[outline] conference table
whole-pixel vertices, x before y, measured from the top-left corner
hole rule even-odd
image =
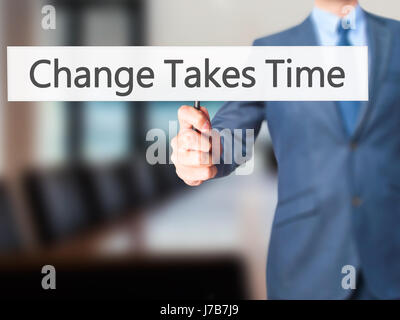
[[[34,279],[42,277],[40,271],[43,265],[54,265],[57,271],[57,280],[62,273],[59,287],[68,280],[71,284],[68,294],[74,289],[74,278],[85,284],[85,278],[97,273],[106,288],[106,282],[124,282],[139,283],[140,291],[130,295],[141,297],[162,297],[171,295],[171,286],[165,278],[171,278],[176,286],[176,297],[182,296],[182,289],[188,297],[192,291],[200,293],[199,297],[231,297],[265,299],[265,273],[266,249],[269,237],[268,228],[272,220],[272,214],[276,199],[275,180],[255,177],[248,179],[226,179],[178,194],[172,198],[159,202],[154,206],[137,210],[112,222],[106,223],[67,240],[29,252],[8,256],[0,257],[0,281],[10,274],[9,279],[21,279],[20,274],[30,275],[29,280],[35,288]],[[148,283],[162,284],[147,292],[147,285],[140,280],[145,278]],[[221,201],[228,187],[230,197],[225,201]],[[260,190],[268,196],[256,197]],[[125,292],[122,284],[116,289]],[[207,292],[206,284],[213,289]],[[89,284],[100,280],[91,279]],[[178,283],[184,284],[180,290]],[[115,275],[107,280],[110,274]],[[131,274],[136,274],[133,279]]]

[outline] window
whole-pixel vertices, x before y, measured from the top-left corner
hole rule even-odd
[[[49,165],[56,165],[66,160],[66,120],[65,122],[66,114],[66,105],[61,102],[41,102],[37,104],[35,111],[36,116],[35,125],[36,130],[35,143],[35,157],[38,163]]]
[[[102,160],[106,161],[118,159],[127,155],[130,150],[130,121],[129,104],[124,102],[89,102],[84,104],[83,123],[83,156],[85,160],[92,161]]]
[[[63,103],[38,103],[36,145],[36,157],[40,163],[55,164],[67,160],[84,159],[89,161],[116,160],[126,155],[132,150],[132,118],[135,119],[131,111],[132,103],[118,102],[65,102]],[[54,0],[53,4],[57,7],[57,29],[51,32],[37,30],[36,36],[40,43],[48,45],[120,45],[120,46],[137,44],[141,37],[140,20],[142,9],[138,2],[132,1],[119,1],[114,3],[108,1],[90,2],[82,0],[73,2]]]

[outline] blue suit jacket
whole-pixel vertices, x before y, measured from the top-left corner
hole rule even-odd
[[[400,298],[400,23],[366,13],[367,28],[370,58],[369,101],[362,104],[360,120],[353,136],[349,137],[345,131],[336,102],[227,102],[218,112],[212,122],[216,129],[254,128],[257,133],[263,120],[267,120],[278,165],[278,203],[272,229],[268,258],[267,275],[268,297],[272,299],[310,299],[331,299],[347,297],[351,292],[342,288],[342,266],[350,265],[362,270],[368,291],[378,298]],[[303,23],[283,32],[256,40],[254,44],[258,46],[299,46],[318,45],[312,21],[309,16]],[[218,177],[230,174],[236,165],[222,164],[218,166]]]

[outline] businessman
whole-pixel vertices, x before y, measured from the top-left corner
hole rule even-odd
[[[267,269],[267,291],[269,299],[400,299],[400,58],[400,22],[376,16],[363,10],[355,0],[316,0],[312,12],[301,24],[282,32],[256,40],[253,45],[261,46],[367,45],[369,53],[369,101],[317,102],[228,102],[218,112],[211,122],[205,107],[199,111],[184,105],[179,110],[180,131],[172,141],[173,152],[172,157],[178,175],[189,185],[196,186],[209,179],[225,176],[233,172],[238,165],[223,162],[216,165],[207,160],[212,152],[224,152],[218,141],[212,145],[206,134],[211,129],[254,129],[257,134],[263,121],[267,121],[278,166],[278,203],[272,228]],[[346,270],[356,270],[355,288],[342,285]],[[353,6],[354,26],[349,28],[341,20],[348,12],[344,6]]]

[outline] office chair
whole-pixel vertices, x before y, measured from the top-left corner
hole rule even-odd
[[[121,164],[119,168],[119,173],[122,179],[125,189],[126,189],[130,208],[134,209],[148,205],[153,201],[156,200],[159,194],[159,190],[157,182],[157,176],[153,167],[139,157],[129,159]]]
[[[91,221],[88,211],[88,204],[83,195],[79,181],[75,173],[72,169],[63,168],[54,170],[42,171],[38,170],[29,172],[26,176],[24,183],[28,201],[31,207],[34,220],[38,228],[39,238],[44,242],[51,242],[61,240],[76,234],[89,226]]]
[[[119,170],[120,165],[118,162],[113,164],[93,165],[83,165],[78,169],[79,173],[79,180],[81,183],[83,194],[88,201],[90,208],[90,214],[93,221],[98,222],[106,221],[124,215],[129,210],[127,191],[124,186]]]
[[[15,213],[12,206],[9,194],[6,189],[6,188],[2,182],[0,182],[0,253],[6,253],[14,251],[19,249],[21,244],[14,215]]]

